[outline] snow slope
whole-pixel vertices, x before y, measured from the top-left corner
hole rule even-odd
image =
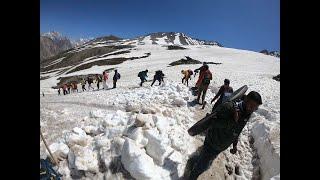
[[[220,161],[216,161],[216,166],[224,168],[226,164],[233,168],[241,166],[241,175],[234,174],[229,175],[225,169],[221,174],[249,179],[257,175],[256,169],[260,169],[262,179],[269,179],[280,174],[280,83],[271,78],[280,72],[280,59],[249,51],[214,46],[194,45],[185,50],[168,50],[160,45],[137,45],[128,56],[134,56],[148,52],[152,53],[149,57],[125,62],[114,66],[97,66],[70,74],[64,74],[40,81],[40,92],[44,92],[46,96],[41,98],[41,123],[49,144],[58,142],[67,144],[70,150],[70,157],[69,166],[79,170],[84,168],[85,176],[91,177],[93,172],[99,172],[93,177],[101,180],[103,176],[114,178],[126,178],[126,173],[137,179],[177,179],[182,176],[188,156],[192,154],[202,143],[203,137],[192,137],[187,134],[187,129],[212,109],[210,104],[203,111],[199,108],[186,105],[195,98],[190,92],[188,88],[181,84],[181,69],[196,69],[201,65],[184,65],[167,67],[169,63],[188,56],[198,60],[209,62],[221,62],[221,65],[209,65],[213,75],[213,79],[208,90],[206,100],[211,100],[226,77],[231,80],[231,85],[235,90],[245,84],[249,87],[249,91],[254,90],[260,93],[263,99],[263,104],[250,120],[249,124],[243,131],[239,144],[239,152],[235,155],[231,155],[228,150],[219,155]],[[104,69],[116,67],[121,75],[116,89],[84,92],[72,94],[65,96],[58,96],[56,90],[50,89],[57,83],[60,76],[95,73],[101,73]],[[155,71],[161,68],[166,76],[164,85],[158,86],[157,81],[152,88],[148,82],[142,88],[138,86],[139,80],[137,76],[138,71],[149,69],[149,80],[153,77]],[[68,168],[65,161],[60,168],[67,178],[80,172]],[[109,164],[121,164],[122,173],[111,174]],[[102,172],[96,169],[96,161],[105,164],[108,169]],[[74,127],[79,127],[85,132],[80,135],[72,131]],[[250,145],[250,136],[254,138],[253,149]],[[193,77],[188,86],[193,86],[196,81]],[[140,126],[132,131],[131,126],[136,123]],[[46,154],[41,143],[42,157]],[[142,163],[148,163],[151,168],[144,167]],[[155,176],[149,178],[150,172]],[[87,161],[93,162],[88,164]]]

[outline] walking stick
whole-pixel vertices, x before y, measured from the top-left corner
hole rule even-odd
[[[56,160],[52,154],[45,140],[41,130],[41,125],[40,128],[40,132],[41,138],[43,141],[45,145],[45,146],[49,153],[51,157],[55,164],[55,165],[59,165],[58,164]]]

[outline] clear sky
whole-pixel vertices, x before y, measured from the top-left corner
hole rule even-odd
[[[100,0],[40,0],[40,32],[57,31],[73,39],[104,36],[112,34],[125,38],[131,38],[147,34],[153,32],[182,32],[192,37],[205,40],[215,40],[227,47],[257,51],[264,49],[271,50],[280,50],[280,0]]]

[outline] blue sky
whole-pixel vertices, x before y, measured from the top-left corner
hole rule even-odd
[[[96,37],[113,34],[125,38],[130,38],[154,32],[183,32],[192,37],[200,39],[217,41],[227,47],[257,51],[264,49],[273,50],[280,50],[280,0],[160,0],[77,0],[40,0],[40,32],[57,31],[73,39],[77,39],[81,37]]]

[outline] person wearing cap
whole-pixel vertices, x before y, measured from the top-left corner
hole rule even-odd
[[[204,142],[199,154],[196,158],[189,159],[187,163],[193,162],[190,168],[190,175],[185,175],[184,179],[194,180],[205,171],[210,167],[213,161],[219,154],[227,149],[232,144],[233,148],[229,150],[231,154],[236,154],[237,150],[237,146],[240,134],[248,121],[252,113],[257,110],[262,103],[261,97],[259,93],[252,90],[248,95],[243,95],[240,101],[227,101],[218,106],[215,112],[216,113],[210,120],[210,125],[203,131],[207,131]],[[193,135],[188,132],[192,137]]]
[[[214,105],[212,110],[213,110],[219,105],[224,102],[227,98],[229,96],[233,93],[233,89],[230,85],[230,81],[229,79],[225,79],[224,81],[224,85],[221,86],[218,92],[214,98],[212,99],[211,103],[212,103],[218,98],[219,98],[217,102]]]

